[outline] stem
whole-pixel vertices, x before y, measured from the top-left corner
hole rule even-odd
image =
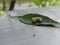
[[[3,0],[3,11],[5,11],[5,0]]]
[[[16,0],[11,0],[9,11],[13,10],[16,2]]]

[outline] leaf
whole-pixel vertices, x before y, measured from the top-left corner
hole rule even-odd
[[[57,3],[55,1],[52,5],[52,6],[56,6]]]
[[[54,1],[52,0],[48,0],[49,3],[52,3]]]
[[[2,7],[0,7],[0,11],[2,11]]]
[[[56,2],[60,2],[60,0],[56,0]]]
[[[38,14],[27,14],[23,16],[16,16],[14,17],[19,19],[17,20],[20,20],[22,23],[30,25],[41,26],[56,26],[57,24],[60,25],[60,23],[58,23],[58,22],[51,19],[49,17]],[[42,23],[35,23],[37,24],[33,23],[32,22],[32,18],[35,17],[41,17],[42,19]]]
[[[38,7],[40,5],[40,1],[38,0],[33,0],[33,1]]]
[[[42,3],[42,7],[46,7],[46,3]]]
[[[51,5],[52,5],[53,0],[48,0],[50,6]]]
[[[41,6],[40,5],[42,1],[43,0],[33,0],[33,1],[37,6]]]

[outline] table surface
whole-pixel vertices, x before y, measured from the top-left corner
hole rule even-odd
[[[8,14],[15,15],[22,15],[28,13],[36,13],[45,15],[59,22],[60,22],[60,8],[58,7],[59,8],[55,7],[49,7],[45,8],[40,8],[32,9],[34,8],[25,10],[18,10],[20,11],[17,10],[11,11],[7,13],[5,13],[3,17],[2,15],[0,18],[0,45],[60,45],[60,28],[50,27],[44,27],[40,26],[40,27],[29,25],[24,24],[18,21],[19,20],[12,19],[8,17]],[[34,38],[33,35],[33,34],[35,34]]]

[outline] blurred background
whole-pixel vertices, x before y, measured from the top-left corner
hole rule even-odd
[[[60,6],[60,0],[13,0],[13,1],[17,1],[15,2],[16,5],[14,8],[17,7],[17,8],[23,4],[26,4],[26,5],[24,5],[26,7],[27,3],[30,8],[34,3],[36,6],[38,6],[38,7],[47,7],[47,6]],[[12,0],[0,0],[0,12],[1,10],[8,10],[11,5],[10,4],[11,4]],[[18,7],[17,6],[18,6]],[[34,7],[34,6],[33,6]]]
[[[3,2],[5,1],[5,5],[4,3],[6,9],[9,8],[11,0],[4,0],[0,0],[0,12],[2,10],[3,6]],[[20,4],[19,5],[24,3],[31,2],[33,1],[31,0],[16,0],[16,4]]]

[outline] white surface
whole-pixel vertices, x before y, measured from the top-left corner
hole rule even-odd
[[[12,19],[8,18],[7,14],[3,15],[5,16],[0,17],[0,45],[60,45],[60,28],[46,27],[41,27],[40,25],[40,27],[28,25],[22,23],[17,20]],[[55,20],[60,22],[59,19],[60,21],[60,9],[56,7],[51,8],[53,7],[51,7],[47,8],[49,7],[45,8],[35,9],[24,10],[16,11],[18,10],[10,12],[9,13],[13,15],[13,14],[18,15],[18,14],[21,15],[28,13],[38,13],[41,14],[39,13],[44,14],[49,17]],[[36,34],[35,38],[34,36],[33,38],[33,34]]]

